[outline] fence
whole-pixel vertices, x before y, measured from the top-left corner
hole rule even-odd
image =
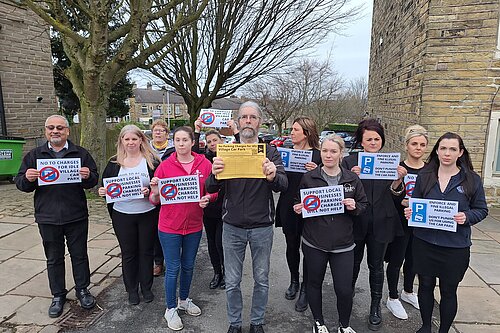
[[[107,160],[116,153],[116,144],[119,133],[119,129],[114,126],[114,124],[110,125],[107,124],[106,137],[106,148]],[[78,145],[80,144],[81,128],[80,124],[72,124],[70,127],[70,132],[69,139],[74,143]]]

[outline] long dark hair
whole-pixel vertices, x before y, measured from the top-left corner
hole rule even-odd
[[[384,130],[382,126],[377,120],[372,118],[368,118],[363,120],[359,123],[355,133],[354,134],[355,141],[354,142],[353,147],[361,148],[361,144],[364,132],[368,130],[377,132],[380,136],[382,141],[382,145],[381,148],[383,148],[385,143],[385,137]]]
[[[435,144],[430,154],[427,159],[427,165],[423,171],[428,175],[428,181],[423,184],[423,193],[425,197],[438,180],[438,171],[440,164],[437,152],[439,148],[440,142],[444,139],[456,139],[459,144],[459,149],[463,151],[462,156],[459,157],[456,164],[463,172],[465,178],[462,184],[465,194],[469,199],[474,190],[474,184],[472,179],[472,175],[474,172],[473,165],[468,151],[465,147],[463,140],[457,133],[447,132],[440,137]]]
[[[302,127],[304,135],[306,136],[308,144],[311,148],[319,149],[319,137],[317,129],[316,124],[310,117],[304,116],[300,116],[293,120],[292,124],[296,123]]]

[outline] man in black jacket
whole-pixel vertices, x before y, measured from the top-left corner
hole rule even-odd
[[[247,243],[251,249],[254,284],[250,321],[251,319],[250,333],[264,333],[263,327],[265,311],[267,306],[269,284],[268,280],[271,250],[273,239],[273,227],[275,212],[273,193],[286,190],[288,182],[280,155],[274,146],[266,145],[266,158],[263,162],[262,167],[263,174],[267,177],[256,179],[248,178],[217,180],[214,176],[224,171],[224,161],[218,157],[213,158],[212,173],[206,183],[207,192],[213,193],[224,187],[225,191],[223,202],[222,218],[224,223],[223,228],[224,260],[228,318],[230,324],[228,333],[241,333],[242,320],[241,315],[243,305],[240,285],[242,277],[243,264]],[[240,139],[242,143],[248,144],[258,143],[258,130],[262,122],[262,113],[259,106],[254,102],[249,101],[241,105],[238,114],[238,122],[240,129]]]
[[[47,118],[45,125],[45,134],[48,142],[32,150],[25,156],[15,180],[18,189],[25,192],[35,192],[34,198],[35,210],[35,220],[38,225],[47,261],[47,270],[50,287],[53,299],[48,311],[49,317],[55,318],[62,314],[67,292],[65,285],[65,239],[70,253],[76,295],[83,309],[92,309],[96,303],[95,299],[87,289],[90,283],[90,273],[87,249],[88,225],[88,213],[86,197],[84,191],[95,186],[98,181],[98,174],[96,164],[90,154],[83,148],[75,145],[67,140],[69,133],[69,124],[65,117],[54,115]],[[39,186],[37,182],[40,176],[40,172],[37,168],[37,160],[48,159],[69,159],[80,159],[81,167],[79,171],[81,182],[61,184],[55,184]]]

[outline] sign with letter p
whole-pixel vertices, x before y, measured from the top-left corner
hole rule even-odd
[[[412,205],[412,214],[411,218],[414,222],[425,223],[426,223],[427,209],[427,204],[425,203],[417,202],[413,202]]]
[[[372,174],[374,171],[374,164],[375,160],[373,156],[362,156],[361,163],[361,173],[364,174]]]

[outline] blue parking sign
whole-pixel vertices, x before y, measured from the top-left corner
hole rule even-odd
[[[290,156],[290,152],[288,151],[280,151],[281,157],[283,164],[283,165],[286,169],[289,165]]]
[[[361,173],[364,174],[373,174],[374,170],[374,168],[375,158],[372,156],[362,156],[361,163]]]
[[[425,224],[426,223],[427,223],[426,219],[427,213],[427,205],[426,203],[418,202],[413,202],[412,205],[412,215],[411,217],[412,221]]]

